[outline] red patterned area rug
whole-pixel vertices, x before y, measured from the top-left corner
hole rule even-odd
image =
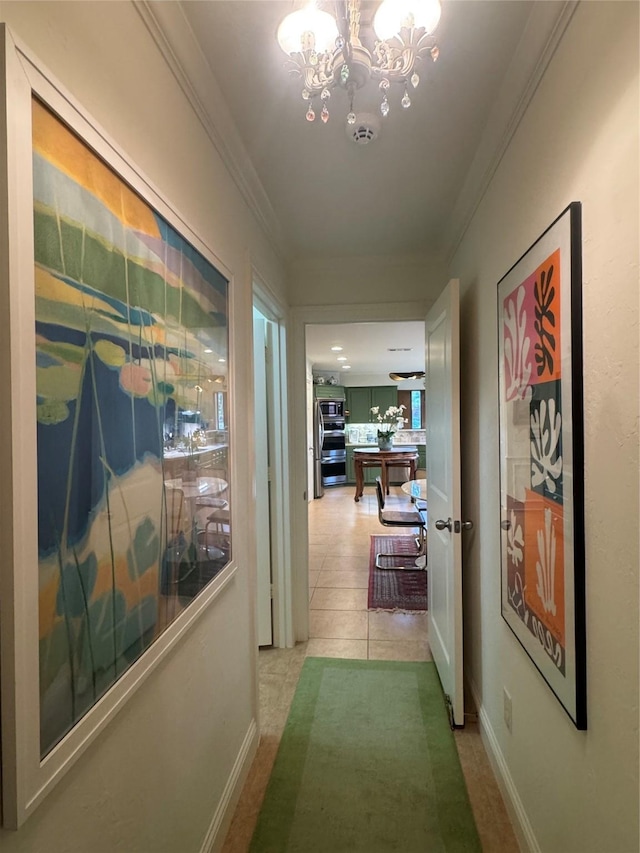
[[[375,567],[376,554],[380,553],[413,556],[417,550],[414,536],[406,535],[371,535],[368,599],[368,609],[423,611],[427,611],[427,570],[389,569],[379,569]]]

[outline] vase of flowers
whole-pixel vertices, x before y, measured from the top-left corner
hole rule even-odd
[[[380,412],[380,406],[375,406],[370,409],[373,416],[373,420],[377,423],[377,435],[378,445],[380,450],[387,450],[391,449],[393,442],[393,436],[397,429],[401,428],[407,420],[402,416],[406,406],[402,405],[398,407],[392,405],[383,413]]]

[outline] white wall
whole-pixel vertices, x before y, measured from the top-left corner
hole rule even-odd
[[[638,3],[588,2],[580,4],[536,94],[449,268],[462,282],[462,361],[464,516],[475,520],[476,531],[466,544],[464,571],[466,665],[488,738],[502,767],[530,845],[547,853],[627,853],[638,850],[638,240],[638,127]],[[577,731],[502,619],[500,609],[499,483],[498,479],[496,283],[572,199],[583,202],[583,250],[588,731]],[[512,693],[514,730],[510,735],[503,722],[503,685]]]
[[[0,847],[4,853],[54,849],[80,853],[109,851],[199,851],[247,736],[253,731],[257,713],[256,645],[253,616],[254,567],[249,556],[253,553],[252,461],[248,452],[237,453],[233,498],[244,511],[234,522],[234,547],[239,569],[230,585],[149,678],[18,832],[0,831]],[[232,370],[235,375],[235,410],[243,415],[233,422],[233,440],[239,448],[252,447],[251,354],[246,345],[252,334],[252,289],[250,259],[281,299],[283,273],[277,259],[131,3],[2,3],[0,18],[54,74],[124,150],[232,272]]]

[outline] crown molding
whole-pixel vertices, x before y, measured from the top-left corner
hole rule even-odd
[[[281,261],[287,256],[287,247],[280,223],[243,143],[213,73],[187,20],[180,2],[172,3],[155,0],[139,0],[134,5],[147,29],[203,127],[242,196]]]
[[[567,0],[560,4],[548,2],[534,2],[526,27],[516,48],[499,93],[490,112],[475,156],[453,210],[445,232],[445,256],[450,263],[458,248],[530,104],[578,5],[581,0]]]

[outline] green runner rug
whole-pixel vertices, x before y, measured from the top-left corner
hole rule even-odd
[[[381,853],[394,850],[400,853],[477,853],[481,848],[434,663],[416,663],[309,658],[305,661],[250,848],[253,853]]]

